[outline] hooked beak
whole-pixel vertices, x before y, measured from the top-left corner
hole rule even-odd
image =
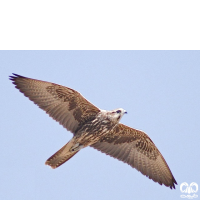
[[[124,113],[124,114],[128,114],[126,110]]]

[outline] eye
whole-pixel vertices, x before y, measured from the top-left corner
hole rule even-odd
[[[121,110],[117,110],[116,113],[121,113]]]

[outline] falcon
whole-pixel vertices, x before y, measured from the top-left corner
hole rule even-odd
[[[161,185],[164,184],[164,185],[173,189],[177,183],[164,158],[148,135],[141,131],[127,126],[119,122],[123,115],[127,113],[124,109],[121,108],[109,111],[99,109],[83,97],[79,92],[67,87],[52,83],[29,78],[14,74],[10,78],[16,88],[53,118],[55,120],[59,122],[64,128],[73,133],[73,138],[45,162],[45,164],[51,166],[53,169],[58,167],[67,161],[82,149],[89,146],[128,164],[139,171],[144,175]]]

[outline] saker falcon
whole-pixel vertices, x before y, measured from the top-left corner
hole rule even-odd
[[[99,109],[88,101],[78,92],[70,88],[48,82],[33,79],[14,74],[14,76],[10,76],[10,80],[12,80],[16,88],[53,118],[61,124],[65,128],[73,133],[73,138],[65,145],[47,160],[45,163],[55,169],[67,161],[82,149],[88,146],[90,146],[102,152],[126,163],[135,168],[143,174],[161,185],[163,184],[168,187],[175,189],[175,185],[177,183],[168,166],[164,158],[148,135],[141,131],[129,127],[119,122],[122,117],[126,112],[125,110],[121,108],[109,111]]]

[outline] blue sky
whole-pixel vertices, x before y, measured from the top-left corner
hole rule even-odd
[[[84,200],[93,199],[97,200],[106,199],[125,200],[140,199],[180,199],[181,194],[179,187],[182,182],[200,184],[199,162],[200,152],[199,146],[200,136],[199,132],[200,128],[200,51],[195,51],[0,51],[1,69],[1,105],[2,113],[0,117],[1,123],[0,145],[1,166],[0,199],[30,200],[49,199],[80,199]],[[82,93],[87,99],[100,108],[109,110],[121,107],[127,110],[128,114],[123,117],[121,122],[129,126],[145,131],[152,139],[165,158],[173,174],[179,185],[175,191],[154,182],[126,164],[103,154],[89,147],[82,150],[62,166],[54,170],[43,164],[47,159],[71,139],[72,134],[66,130],[15,89],[8,77],[12,72],[28,77],[53,82],[70,87]]]

